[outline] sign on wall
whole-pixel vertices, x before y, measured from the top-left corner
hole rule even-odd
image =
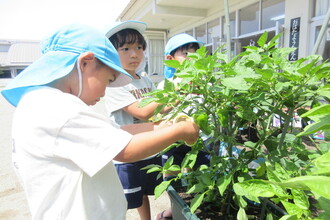
[[[300,17],[292,19],[291,18],[290,27],[290,36],[289,47],[296,48],[296,50],[289,54],[289,59],[290,61],[294,61],[298,60],[299,41],[300,25]]]

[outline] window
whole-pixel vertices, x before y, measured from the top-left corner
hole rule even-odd
[[[11,74],[10,70],[0,70],[0,78],[11,78]]]
[[[323,37],[321,41],[317,51],[315,52],[318,54],[322,56],[324,60],[329,59],[330,57],[330,25],[328,25],[327,29],[324,36]],[[316,34],[315,38],[316,40],[320,32],[321,28],[321,26],[317,26],[316,29],[315,35]]]
[[[8,52],[10,47],[10,45],[1,45],[0,43],[0,52]]]
[[[328,9],[330,6],[330,0],[314,0],[315,9],[314,14],[315,17],[324,15],[326,14]]]
[[[255,32],[259,30],[260,13],[259,8],[259,3],[257,3],[252,5],[251,5],[239,11],[240,23],[240,33],[238,34],[243,35],[251,32]]]
[[[236,33],[235,30],[236,26],[235,17],[235,13],[233,12],[234,13],[230,13],[229,17],[230,27],[230,36],[231,38],[236,37]],[[224,15],[222,18],[222,25],[223,29],[222,27],[224,39],[225,41],[227,36],[226,33],[226,20]]]
[[[210,44],[208,43],[213,43],[213,39],[218,39],[220,36],[220,21],[218,17],[217,19],[213,20],[214,21],[208,22],[207,28],[208,26],[207,33],[207,43]]]
[[[262,5],[262,25],[261,29],[265,29],[270,28],[276,26],[276,25],[277,20],[280,24],[284,25],[285,11],[285,1],[283,0],[263,0]]]
[[[163,73],[163,60],[165,59],[164,56],[164,40],[162,39],[148,39],[148,47],[146,51],[148,51],[148,52],[145,58],[147,61],[146,67],[145,70],[149,75],[153,75],[155,74],[159,75]]]
[[[192,36],[195,36],[193,34],[193,30],[191,29],[192,30],[188,30],[184,33],[191,35]]]
[[[196,40],[200,41],[204,43],[208,42],[207,41],[206,30],[206,24],[202,24],[204,25],[201,25],[195,28],[196,38]]]

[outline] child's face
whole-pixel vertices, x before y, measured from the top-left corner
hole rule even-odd
[[[106,87],[117,78],[120,73],[107,66],[102,64],[96,63],[95,65],[89,68],[85,68],[87,69],[85,70],[90,72],[84,72],[84,74],[87,73],[88,77],[87,76],[83,82],[83,91],[81,97],[82,100],[88,105],[94,105],[101,100],[99,99],[105,95],[105,91]]]
[[[188,59],[187,58],[188,53],[194,53],[197,51],[193,48],[188,48],[190,49],[181,50],[177,50],[174,55],[173,59],[179,61],[181,64],[184,60]]]
[[[125,44],[117,49],[118,53],[119,54],[122,67],[129,73],[132,75],[133,74],[135,74],[135,71],[139,66],[143,59],[143,48],[141,44],[135,43],[133,44]]]

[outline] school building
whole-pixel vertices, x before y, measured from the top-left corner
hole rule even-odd
[[[255,44],[262,33],[266,30],[270,38],[281,32],[285,33],[280,39],[279,46],[298,48],[295,52],[290,55],[289,59],[293,61],[311,54],[320,31],[325,30],[316,53],[322,55],[324,59],[330,58],[330,22],[321,30],[322,25],[328,21],[328,11],[330,7],[330,0],[178,0],[131,0],[117,18],[118,21],[135,20],[146,22],[148,27],[144,35],[147,41],[146,60],[145,70],[155,83],[163,78],[164,47],[167,41],[172,36],[183,32],[192,35],[198,40],[204,42],[210,53],[214,52],[220,45],[227,43],[227,37],[231,43],[230,47],[232,56],[242,52],[244,46]],[[37,59],[40,55],[38,42],[32,42],[0,40],[0,80],[14,77],[23,69]],[[229,27],[226,22],[227,13],[229,21]],[[230,33],[225,32],[229,28]]]
[[[11,78],[13,78],[17,75],[24,69],[31,64],[41,56],[40,45],[39,47],[40,42],[38,41],[24,40],[20,40],[0,39],[0,87],[5,86]]]
[[[220,45],[227,43],[227,38],[226,11],[229,11],[231,49],[231,53],[235,55],[241,52],[244,46],[256,44],[257,40],[264,31],[267,31],[270,38],[283,31],[283,36],[280,40],[279,46],[290,47],[294,47],[298,49],[290,55],[289,59],[294,60],[310,55],[320,32],[322,24],[326,19],[327,12],[330,7],[330,0],[228,0],[228,7],[224,7],[227,0],[131,0],[126,7],[117,18],[118,21],[135,20],[146,22],[148,26],[145,36],[147,40],[148,46],[146,53],[147,64],[146,71],[151,77],[156,74],[161,77],[163,73],[164,48],[167,41],[171,36],[181,33],[187,33],[193,36],[198,40],[204,42],[210,53],[214,52]],[[328,23],[322,40],[316,53],[321,55],[326,59],[330,57],[330,23]]]

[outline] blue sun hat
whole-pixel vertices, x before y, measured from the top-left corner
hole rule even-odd
[[[66,26],[55,32],[41,42],[41,50],[43,55],[36,61],[29,66],[11,81],[1,92],[5,99],[14,106],[16,107],[21,99],[28,91],[36,89],[65,76],[69,74],[74,67],[77,60],[82,53],[88,52],[92,52],[96,58],[109,67],[121,73],[109,86],[114,87],[123,86],[128,84],[132,81],[132,77],[121,67],[119,55],[116,50],[104,34],[96,29],[80,24],[74,24]]]
[[[200,48],[203,44],[203,42],[199,41],[198,41],[193,37],[192,36],[185,33],[184,33],[173,36],[174,37],[170,38],[165,47],[165,56],[170,55],[171,52],[180,47],[186,44],[191,43],[195,43],[199,44]],[[165,66],[164,71],[164,77],[168,79],[173,77],[175,72],[175,69],[171,67]]]
[[[143,34],[145,31],[147,27],[147,24],[143,22],[134,20],[126,20],[128,21],[120,22],[116,22],[112,23],[109,27],[108,26],[105,32],[106,37],[109,38],[116,33],[122,30],[127,29],[132,29],[136,30],[141,34]]]

